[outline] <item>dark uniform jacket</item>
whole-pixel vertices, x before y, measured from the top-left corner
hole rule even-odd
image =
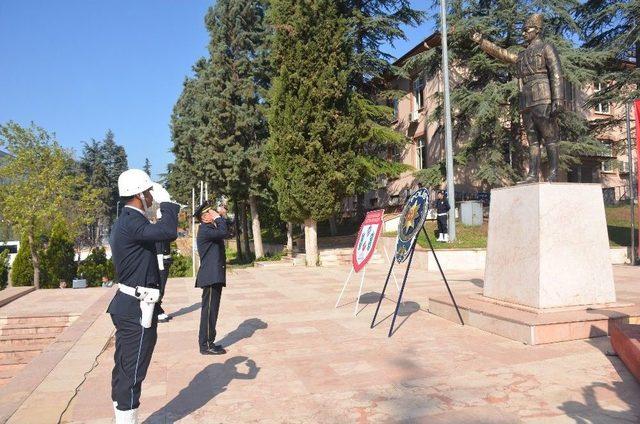
[[[435,205],[436,210],[438,214],[447,212],[451,209],[449,203],[447,199],[437,199]]]
[[[173,203],[165,202],[160,205],[162,216],[154,225],[140,212],[125,206],[111,231],[110,242],[113,260],[117,277],[119,283],[133,287],[140,286],[158,288],[160,279],[157,257],[156,242],[163,241],[171,241],[177,239],[177,225],[179,205]],[[140,317],[141,313],[139,302],[133,297],[118,291],[112,300],[108,308],[109,313],[118,315]]]
[[[197,247],[200,258],[200,267],[197,276],[196,283],[196,287],[205,287],[217,284],[221,284],[226,285],[226,258],[224,241],[228,236],[228,232],[226,220],[219,216],[212,224],[200,224],[197,236]]]

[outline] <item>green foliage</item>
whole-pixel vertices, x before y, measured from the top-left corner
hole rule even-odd
[[[546,16],[545,39],[555,44],[560,54],[564,78],[576,85],[589,83],[594,73],[585,72],[584,64],[597,59],[593,52],[578,49],[570,40],[576,38],[578,26],[572,15],[577,3],[572,0],[556,0],[533,4],[526,0],[514,1],[457,0],[449,3],[448,24],[455,29],[449,36],[449,60],[453,69],[465,69],[469,72],[455,72],[452,76],[451,94],[454,143],[462,146],[455,158],[456,162],[463,165],[474,164],[478,169],[474,176],[489,186],[499,186],[511,183],[523,176],[528,155],[522,139],[522,125],[519,108],[518,83],[513,67],[487,55],[469,37],[475,31],[483,33],[486,38],[511,51],[518,51],[524,43],[522,36],[522,24],[531,12],[539,12]],[[598,149],[599,144],[590,132],[586,120],[578,113],[567,110],[560,119],[562,126],[561,166],[565,168],[580,161],[578,152]],[[438,73],[441,66],[441,49],[437,47],[415,56],[404,65],[403,70],[408,77],[422,76],[428,78]],[[430,122],[440,124],[443,115],[441,99],[439,94],[436,99],[439,105],[429,116]]]
[[[393,109],[386,104],[394,97],[394,93],[385,90],[381,82],[398,71],[389,63],[394,58],[381,49],[386,44],[391,44],[398,39],[406,39],[404,28],[419,25],[424,17],[424,12],[413,10],[409,0],[373,0],[369,1],[347,0],[342,3],[341,13],[346,17],[349,30],[347,34],[353,51],[349,58],[350,62],[349,67],[351,71],[350,83],[354,92],[353,100],[362,118],[358,130],[359,145],[357,149],[363,172],[359,173],[356,191],[361,194],[372,188],[372,184],[379,175],[384,174],[391,176],[384,162],[379,159],[389,146],[405,146],[406,137],[392,128],[393,116]]]
[[[74,245],[73,241],[70,237],[63,222],[57,222],[53,228],[46,251],[43,257],[44,270],[46,269],[48,284],[43,284],[43,286],[57,288],[60,281],[64,281],[70,286],[76,273],[76,267]]]
[[[299,2],[290,0],[276,0],[271,2],[270,21],[275,30],[272,43],[273,67],[276,71],[270,94],[269,126],[270,136],[267,148],[272,175],[271,182],[278,196],[278,209],[285,220],[299,222],[309,218],[319,221],[326,219],[334,213],[345,196],[354,194],[361,170],[357,158],[359,135],[358,127],[363,121],[349,86],[352,48],[349,38],[347,21],[339,12],[336,2],[327,0]]]
[[[145,162],[143,167],[143,171],[149,175],[150,177],[151,175],[151,164],[148,158],[145,158]]]
[[[257,262],[280,261],[283,257],[285,254],[282,252],[276,252],[274,253],[268,252],[263,256],[261,257],[256,259],[256,263]]]
[[[11,278],[13,286],[29,286],[33,285],[33,278],[34,272],[30,249],[30,243],[27,235],[23,234],[20,241],[20,247],[13,262],[11,270]]]
[[[76,237],[85,226],[95,221],[96,211],[100,191],[88,186],[84,176],[77,168],[71,154],[60,146],[53,136],[43,129],[32,124],[28,129],[13,122],[4,125],[0,125],[0,145],[13,155],[10,160],[3,161],[0,165],[0,178],[3,182],[0,186],[0,215],[33,241],[34,245],[34,273],[33,282],[37,289],[40,284],[39,272],[42,267],[40,255],[44,248],[45,240],[36,236],[43,234],[49,234],[53,223],[61,221],[65,223],[71,237]]]
[[[173,262],[169,270],[169,277],[192,277],[192,261],[191,257],[178,254],[179,253],[172,253],[172,258]]]
[[[99,197],[101,204],[100,212],[111,221],[115,218],[117,203],[119,196],[117,188],[117,180],[120,174],[128,169],[128,162],[126,153],[124,148],[116,143],[114,133],[109,129],[101,141],[97,141],[93,139],[89,142],[85,142],[79,164],[91,186],[100,191]]]
[[[102,281],[102,277],[108,277],[111,281],[114,277],[115,271],[113,263],[111,259],[107,259],[105,250],[103,247],[93,248],[90,254],[85,260],[80,262],[77,273],[79,277],[86,279],[88,286],[98,287],[101,286]]]
[[[249,194],[261,194],[266,182],[266,164],[262,157],[262,148],[267,136],[267,127],[264,115],[264,92],[268,84],[266,52],[266,28],[264,24],[264,2],[257,0],[220,0],[208,11],[205,22],[210,35],[209,58],[199,60],[194,67],[194,76],[185,81],[182,93],[174,108],[171,125],[176,161],[169,171],[168,179],[170,191],[181,185],[191,188],[199,179],[209,183],[209,192],[215,195],[225,194],[239,200],[246,200]],[[188,193],[178,193],[181,199],[186,200]]]
[[[586,0],[577,7],[577,20],[581,29],[580,33],[585,49],[590,49],[599,56],[597,61],[585,62],[585,68],[596,73],[594,80],[604,83],[605,89],[593,95],[589,100],[588,105],[592,106],[598,103],[613,102],[621,104],[640,98],[640,70],[638,66],[640,59],[640,27],[637,20],[640,15],[640,0]]]
[[[424,169],[415,172],[414,175],[418,183],[425,187],[434,188],[440,188],[445,180],[446,172],[445,162],[441,162]]]
[[[9,250],[3,250],[0,254],[0,290],[4,289],[7,286],[9,270]]]

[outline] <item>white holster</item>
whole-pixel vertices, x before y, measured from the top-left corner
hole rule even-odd
[[[145,328],[150,328],[152,323],[155,306],[159,299],[160,295],[159,289],[138,286],[134,288],[119,283],[119,290],[126,294],[134,297],[140,301],[141,317],[141,325]]]

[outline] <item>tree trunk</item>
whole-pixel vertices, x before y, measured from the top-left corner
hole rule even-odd
[[[289,222],[287,222],[287,250],[290,256],[293,254],[293,223]]]
[[[356,215],[356,222],[360,223],[364,221],[365,215],[365,207],[364,203],[365,199],[365,194],[363,193],[359,193],[357,194]]]
[[[34,274],[34,287],[39,290],[40,287],[40,259],[37,250],[36,246],[34,244],[35,242],[33,234],[29,231],[28,237],[30,245],[30,251],[33,264]]]
[[[259,258],[264,256],[264,252],[261,234],[261,228],[258,209],[258,201],[256,196],[250,196],[249,199],[250,211],[251,209],[252,225],[253,238],[255,257]]]
[[[236,242],[237,260],[242,262],[243,258],[242,245],[240,235],[240,218],[241,214],[240,211],[241,209],[237,200],[234,205],[234,212],[235,216],[234,223],[235,228]]]
[[[313,219],[309,218],[304,221],[305,235],[305,246],[306,262],[307,266],[318,266],[318,256],[317,233],[317,222]]]
[[[251,254],[249,240],[248,215],[247,206],[245,202],[241,203],[242,227],[242,235],[243,249],[245,253],[245,258],[248,263],[251,259]]]

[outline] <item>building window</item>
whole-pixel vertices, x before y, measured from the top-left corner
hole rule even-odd
[[[595,112],[597,113],[604,114],[610,114],[610,104],[608,103],[598,103],[595,108]],[[603,88],[602,83],[598,83],[600,82],[594,84],[594,92],[596,93],[601,92]]]
[[[426,151],[425,147],[424,138],[422,137],[416,140],[417,165],[417,169],[423,169],[424,167],[424,159],[426,155]]]
[[[615,172],[615,165],[616,161],[613,150],[613,143],[609,142],[603,142],[603,146],[605,150],[605,156],[610,157],[602,162],[602,171],[607,172]]]
[[[574,85],[566,79],[564,81],[564,105],[567,110],[574,111],[575,109],[575,92]]]
[[[417,79],[413,81],[413,110],[416,111],[422,109],[424,106],[424,81],[421,79]]]

